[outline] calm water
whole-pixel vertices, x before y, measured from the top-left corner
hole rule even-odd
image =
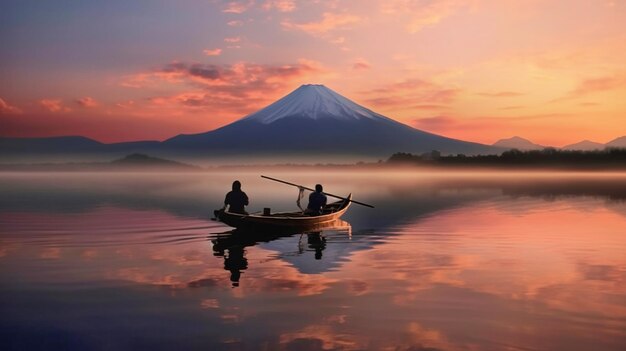
[[[343,218],[346,222],[321,234],[277,236],[263,243],[230,237],[225,226],[208,219],[208,213],[219,207],[233,179],[239,178],[252,201],[250,209],[288,210],[295,207],[296,189],[259,179],[260,172],[229,174],[70,174],[0,173],[0,350],[122,350],[126,349],[237,350],[626,350],[626,175],[543,174],[409,173],[264,173],[307,185],[322,181],[327,191],[340,194],[354,193],[355,199],[377,205],[374,210],[354,205]]]

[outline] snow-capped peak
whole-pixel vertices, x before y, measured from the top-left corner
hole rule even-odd
[[[284,118],[305,118],[317,120],[318,119],[328,118],[344,120],[379,119],[389,120],[388,118],[374,112],[344,97],[323,85],[313,84],[306,84],[301,86],[289,94],[268,106],[243,118],[242,120],[251,120],[265,124],[269,124]]]

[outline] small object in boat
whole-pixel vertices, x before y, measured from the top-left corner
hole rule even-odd
[[[271,208],[264,208],[263,210],[263,214],[264,216],[268,216],[271,215]]]

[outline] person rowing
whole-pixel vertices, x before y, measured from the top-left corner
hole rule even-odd
[[[321,215],[323,211],[324,206],[326,206],[327,202],[327,198],[323,191],[323,186],[320,184],[316,184],[315,189],[316,190],[309,195],[309,202],[305,211],[304,210],[304,214],[308,215],[313,216]]]

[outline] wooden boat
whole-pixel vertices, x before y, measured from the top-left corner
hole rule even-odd
[[[284,212],[272,213],[266,216],[262,213],[242,214],[225,211],[216,211],[216,218],[220,221],[230,226],[240,229],[246,229],[261,230],[265,229],[288,230],[314,230],[317,228],[322,228],[326,225],[340,218],[348,209],[352,201],[352,194],[349,194],[346,198],[326,205],[321,215],[314,216],[306,215],[302,211],[292,212]]]

